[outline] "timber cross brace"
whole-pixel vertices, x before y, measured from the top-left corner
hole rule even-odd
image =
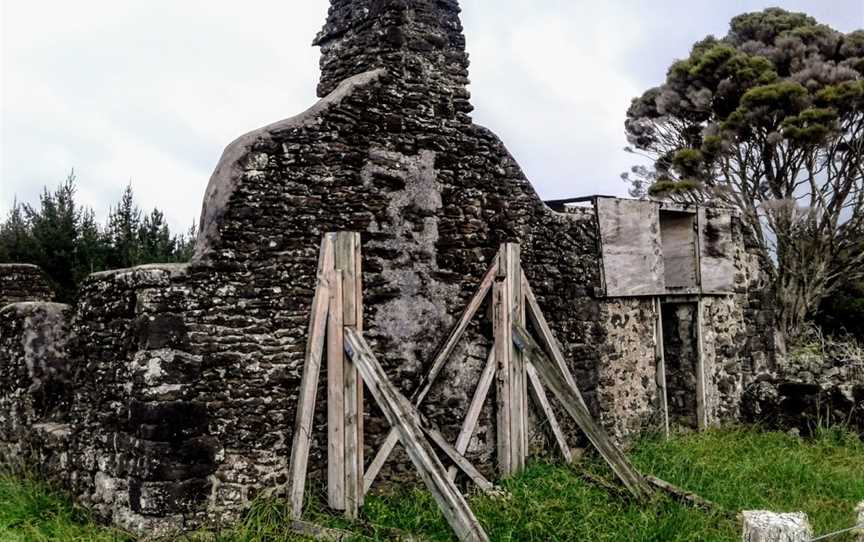
[[[649,483],[631,464],[592,417],[521,268],[519,244],[503,243],[476,291],[433,360],[425,377],[409,401],[392,383],[363,336],[362,319],[363,312],[360,241],[359,233],[327,233],[322,240],[289,467],[288,486],[293,518],[301,518],[307,468],[319,376],[326,346],[327,360],[327,493],[329,506],[356,519],[363,499],[397,442],[401,442],[418,473],[435,498],[447,520],[460,540],[488,540],[486,535],[454,481],[459,468],[485,492],[495,488],[464,456],[493,381],[496,385],[496,445],[499,469],[503,478],[523,469],[528,453],[528,393],[547,419],[549,428],[565,461],[571,462],[572,454],[545,390],[549,388],[566,412],[572,417],[633,496],[643,500],[653,492]],[[491,291],[494,342],[455,444],[450,443],[417,411],[477,312]],[[392,427],[365,473],[363,457],[363,396],[364,384]],[[447,470],[433,448],[434,443],[453,465]]]

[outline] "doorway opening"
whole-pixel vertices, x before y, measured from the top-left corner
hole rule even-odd
[[[681,427],[696,430],[700,429],[700,421],[702,384],[699,378],[701,367],[699,339],[699,309],[698,302],[661,302],[663,366],[665,381],[666,405],[668,412],[668,422],[671,427]]]

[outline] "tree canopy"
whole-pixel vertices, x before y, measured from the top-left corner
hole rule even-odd
[[[628,111],[625,127],[631,151],[651,158],[654,167],[637,167],[623,177],[631,184],[631,194],[684,201],[719,203],[738,209],[750,236],[761,246],[780,306],[780,321],[785,330],[794,333],[805,316],[816,309],[820,301],[846,281],[864,276],[864,252],[860,243],[864,219],[864,30],[843,34],[804,14],[773,8],[732,18],[728,34],[719,40],[711,35],[694,45],[688,58],[673,62],[664,83],[635,99]]]
[[[102,227],[96,220],[94,211],[75,202],[77,180],[74,171],[53,191],[44,188],[37,205],[15,202],[5,220],[0,221],[0,263],[32,263],[40,266],[51,279],[59,301],[72,301],[81,281],[92,272],[115,268],[123,268],[150,263],[166,263],[187,261],[191,258],[196,232],[194,223],[188,232],[172,234],[162,212],[155,208],[145,215],[135,202],[131,184],[126,187],[118,203],[111,207],[106,225]]]

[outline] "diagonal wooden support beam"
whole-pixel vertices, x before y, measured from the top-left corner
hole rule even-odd
[[[292,518],[300,519],[302,511],[309,451],[311,442],[312,427],[321,365],[326,334],[326,326],[330,294],[327,279],[332,273],[334,258],[334,245],[330,236],[325,236],[320,250],[317,274],[317,284],[313,298],[306,348],[303,374],[301,381],[289,466],[289,475],[288,479]]]
[[[455,445],[456,451],[460,454],[464,454],[476,429],[477,423],[484,404],[494,379],[497,366],[495,358],[495,349],[491,348],[483,371],[471,402],[468,409]],[[451,467],[448,471],[448,476],[451,481],[455,480],[457,473],[456,467]]]
[[[429,437],[449,458],[460,469],[484,492],[492,492],[497,488],[490,482],[460,453],[454,448],[438,430],[423,425],[423,430]]]
[[[639,500],[645,500],[654,492],[642,476],[630,463],[618,447],[614,445],[604,429],[594,421],[577,387],[570,383],[575,381],[567,369],[563,357],[556,362],[552,361],[522,326],[514,325],[513,330],[514,343],[529,357],[545,384],[554,394],[565,409],[577,423],[595,447],[628,489]],[[565,366],[565,372],[561,371],[560,366]]]
[[[497,254],[480,283],[476,292],[464,310],[460,318],[452,328],[447,338],[433,360],[428,373],[420,383],[417,390],[412,396],[412,402],[415,406],[419,406],[425,398],[464,333],[489,292],[499,270],[499,258]],[[389,457],[398,440],[396,429],[391,429],[376,455],[364,474],[364,491],[369,491],[377,475]]]
[[[572,463],[573,456],[563,431],[552,408],[535,368],[531,362],[526,360],[526,372],[528,377],[535,401],[546,416],[552,433],[566,463]]]
[[[419,414],[414,407],[396,388],[389,380],[385,372],[360,333],[352,328],[345,328],[345,351],[353,361],[368,389],[392,426],[397,429],[398,437],[421,477],[437,502],[445,517],[460,541],[487,542],[488,538],[464,498],[455,486],[448,478],[445,468],[424,436]]]

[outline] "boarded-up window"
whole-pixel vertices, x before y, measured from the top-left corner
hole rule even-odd
[[[689,212],[666,211],[660,210],[660,224],[664,266],[665,286],[667,290],[694,290],[698,285],[697,277],[696,214]]]
[[[656,202],[625,200],[610,198],[597,198],[597,211],[602,247],[603,269],[607,296],[619,296],[656,295],[665,293],[664,280],[664,268],[660,235],[659,206]]]
[[[728,211],[718,209],[700,208],[699,216],[701,284],[703,293],[732,293],[734,286],[735,267],[734,262],[734,246],[732,238],[732,217]]]

